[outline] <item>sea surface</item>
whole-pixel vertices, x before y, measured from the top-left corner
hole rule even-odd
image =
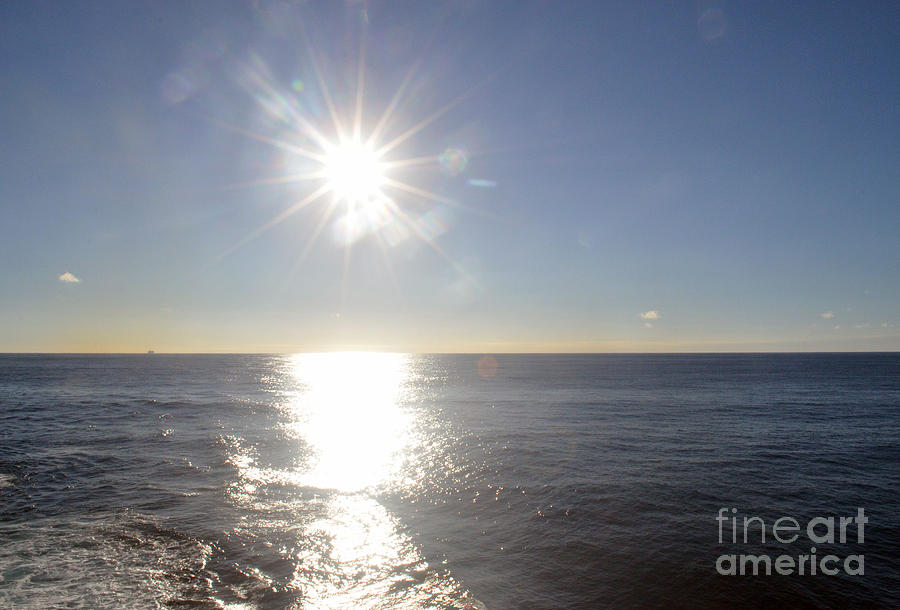
[[[0,608],[529,608],[900,607],[900,354],[586,355],[418,355],[362,354],[246,355],[0,356]],[[864,556],[864,574],[720,575],[716,566],[723,554],[809,555],[813,546],[818,557]],[[804,529],[813,517],[854,517],[864,508],[864,540],[852,523],[844,543],[813,544]],[[770,526],[782,515],[796,519],[803,530],[794,544],[774,542]],[[759,517],[766,525],[766,543],[752,526],[743,544],[742,517]]]

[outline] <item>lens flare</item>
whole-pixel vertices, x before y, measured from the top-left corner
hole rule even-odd
[[[456,148],[448,148],[439,156],[439,162],[443,171],[450,176],[458,176],[464,172],[468,164],[468,155],[464,150]]]

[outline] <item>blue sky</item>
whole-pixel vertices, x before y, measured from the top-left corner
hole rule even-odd
[[[900,349],[900,147],[898,90],[900,9],[893,3],[573,3],[468,1],[452,3],[313,2],[173,3],[5,3],[0,8],[0,333],[0,351],[291,351],[362,349],[405,351],[727,351]],[[384,191],[396,212],[350,236],[343,231],[341,202],[325,195],[252,239],[256,231],[320,186],[321,180],[283,181],[310,170],[311,162],[289,147],[311,145],[308,125],[335,142],[329,96],[344,127],[354,122],[361,47],[365,52],[361,132],[368,135],[408,78],[379,146],[442,109],[446,110],[385,155],[384,162],[425,157],[423,164],[391,170],[390,177],[433,196]]]

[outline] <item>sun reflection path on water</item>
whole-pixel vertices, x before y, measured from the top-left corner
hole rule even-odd
[[[308,525],[307,534],[327,542],[327,552],[316,551],[298,564],[293,584],[302,592],[306,605],[319,608],[382,607],[475,607],[451,603],[467,595],[449,574],[431,569],[410,538],[401,531],[394,516],[372,496],[362,491],[390,485],[400,472],[412,431],[412,417],[401,403],[406,397],[410,375],[409,356],[400,354],[337,353],[300,355],[293,358],[293,374],[303,390],[291,407],[296,418],[295,429],[314,449],[311,467],[303,478],[304,485],[339,491],[328,498],[326,515]]]
[[[410,434],[411,416],[400,405],[409,375],[407,355],[378,353],[328,353],[297,355],[292,360],[292,373],[302,390],[291,408],[295,420],[292,425],[296,433],[308,442],[314,453],[312,467],[302,477],[302,484],[318,488],[352,492],[386,483],[392,475],[397,474],[403,459],[402,451]]]
[[[263,466],[252,449],[235,444],[230,461],[239,472],[234,499],[247,511],[244,521],[251,539],[266,539],[287,535],[291,541],[281,546],[280,555],[293,564],[293,576],[277,585],[297,594],[296,608],[447,608],[474,609],[483,607],[440,562],[430,563],[395,515],[378,500],[378,492],[409,483],[401,477],[405,462],[415,449],[416,421],[408,405],[414,373],[410,356],[401,354],[359,353],[298,354],[285,362],[282,381],[295,388],[281,408],[284,417],[283,424],[290,437],[307,446],[299,463]],[[264,491],[272,483],[293,490],[292,496],[271,497]]]

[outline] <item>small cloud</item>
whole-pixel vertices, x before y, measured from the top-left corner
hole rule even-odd
[[[882,328],[887,328],[889,326],[887,322],[882,322],[881,325]]]
[[[649,329],[649,328],[653,328],[653,324],[649,322],[645,322],[644,325],[645,327]]]
[[[639,317],[645,320],[655,320],[660,319],[661,315],[658,311],[654,310],[650,310],[639,314]]]
[[[870,328],[868,327],[872,326],[868,323],[864,323],[860,324],[856,324],[854,327],[858,329]]]
[[[58,277],[58,280],[65,283],[80,283],[81,281],[80,279],[70,272],[66,271]]]
[[[829,311],[821,314],[820,314],[822,318],[827,319],[831,319],[835,318],[835,314],[833,312]]]
[[[840,325],[836,325],[832,328],[834,328],[834,330],[839,330],[841,328]]]

